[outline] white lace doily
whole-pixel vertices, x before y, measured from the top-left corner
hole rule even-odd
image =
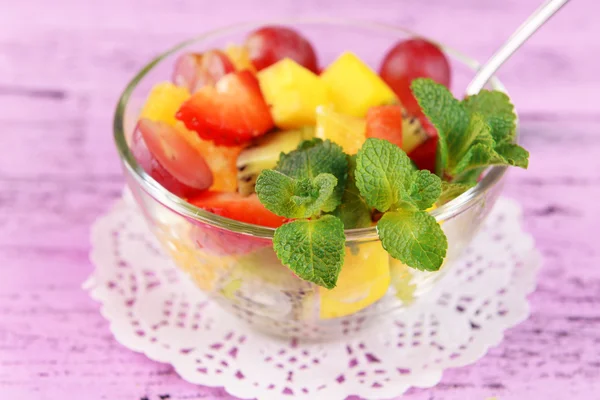
[[[110,328],[118,341],[132,350],[145,353],[151,359],[171,364],[186,381],[202,385],[223,387],[235,397],[271,400],[290,399],[335,400],[354,395],[369,399],[386,399],[398,396],[411,387],[432,387],[440,381],[444,369],[472,364],[501,341],[504,331],[527,318],[529,309],[526,297],[534,288],[540,257],[530,236],[521,230],[521,208],[513,201],[500,199],[480,232],[456,267],[451,270],[429,294],[420,299],[407,310],[386,316],[375,330],[364,331],[352,338],[334,342],[320,343],[278,339],[250,330],[210,301],[163,254],[136,207],[122,200],[106,215],[100,218],[93,227],[91,259],[97,268],[85,285],[92,297],[102,304],[102,315],[110,321]]]

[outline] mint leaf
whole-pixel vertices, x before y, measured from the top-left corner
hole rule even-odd
[[[491,128],[492,135],[496,141],[509,140],[513,140],[516,132],[516,115],[514,111],[514,107],[509,98],[506,94],[498,91],[481,90],[478,94],[468,97],[462,102],[469,113],[480,113]]]
[[[261,202],[265,207],[277,215],[289,218],[309,218],[318,214],[322,211],[332,211],[329,209],[323,209],[329,205],[337,180],[333,175],[324,173],[319,175],[311,180],[307,178],[299,179],[294,179],[277,171],[271,170],[263,170],[259,176],[256,183],[256,191]]]
[[[464,136],[462,140],[454,142],[454,146],[449,149],[450,153],[452,154],[451,161],[456,161],[461,159],[466,153],[472,144],[480,143],[484,143],[492,147],[494,146],[495,142],[491,134],[491,129],[481,114],[475,113],[470,119],[468,127],[464,134]],[[451,166],[449,166],[450,170]]]
[[[502,165],[506,164],[506,160],[501,156],[492,148],[484,144],[480,143],[473,146],[469,149],[465,155],[457,164],[452,173],[452,175],[456,175],[468,170],[493,165]]]
[[[312,139],[301,143],[296,150],[286,154],[281,155],[277,165],[276,170],[292,178],[299,179],[313,179],[318,175],[322,173],[327,173],[331,174],[337,178],[337,184],[334,191],[334,194],[323,208],[324,211],[333,211],[337,206],[341,200],[346,183],[348,166],[346,156],[340,146],[328,140],[324,141],[320,139]]]
[[[442,183],[440,179],[437,175],[433,174],[426,170],[420,170],[413,173],[411,184],[409,192],[410,200],[417,208],[424,210],[432,206],[440,196],[442,188]]]
[[[495,147],[496,152],[500,155],[506,160],[509,165],[514,166],[520,167],[526,169],[528,166],[528,162],[529,152],[520,146],[516,144],[512,143],[502,143]]]
[[[332,290],[335,287],[344,258],[345,252],[345,237],[343,223],[337,218],[330,215],[326,215],[316,220],[298,220],[283,225],[276,230],[273,239],[274,249],[280,261],[301,278]]]
[[[441,194],[438,200],[438,204],[444,204],[450,201],[459,196],[466,191],[474,186],[476,184],[462,183],[458,183],[442,182],[441,187]]]
[[[469,170],[481,168],[493,165],[515,166],[523,168],[528,168],[528,159],[529,153],[521,147],[512,143],[502,143],[494,148],[489,147],[481,143],[471,147],[465,156],[461,159],[452,172],[457,175]]]
[[[377,224],[377,230],[384,248],[391,256],[416,269],[430,271],[438,271],[442,264],[447,251],[447,240],[441,228],[433,217],[426,212],[407,207],[391,212],[386,212]]]
[[[360,194],[355,182],[356,156],[348,156],[348,177],[341,203],[333,214],[339,218],[343,223],[345,229],[361,228],[371,226],[371,208]]]
[[[463,184],[470,186],[475,186],[477,183],[479,178],[486,168],[481,166],[480,168],[476,168],[469,170],[457,175],[452,179],[452,183]]]
[[[437,130],[439,136],[436,172],[440,177],[446,167],[449,157],[455,149],[463,147],[463,141],[466,139],[465,134],[469,125],[469,114],[461,103],[455,99],[451,92],[443,85],[437,83],[430,79],[419,78],[412,81],[411,88],[414,95],[425,115]]]
[[[365,142],[357,154],[356,163],[356,184],[361,194],[370,206],[384,212],[400,202],[402,195],[410,189],[410,178],[414,167],[406,154],[397,146],[386,140],[369,138]]]

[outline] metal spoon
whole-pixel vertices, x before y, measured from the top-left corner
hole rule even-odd
[[[548,0],[543,4],[523,23],[494,55],[481,67],[476,75],[466,88],[466,95],[472,95],[478,93],[499,68],[508,60],[517,49],[558,11],[570,0]]]

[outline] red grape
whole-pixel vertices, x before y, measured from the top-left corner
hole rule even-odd
[[[215,85],[220,78],[229,73],[235,71],[235,67],[226,54],[219,50],[211,50],[204,53],[188,53],[182,55],[176,60],[172,80],[176,85],[189,89],[192,94],[204,86],[209,85]]]
[[[140,130],[136,129],[132,135],[131,151],[134,157],[143,170],[170,192],[181,197],[188,197],[198,192],[198,190],[190,187],[180,182],[164,168],[149,150],[144,141]]]
[[[245,46],[255,67],[259,71],[271,65],[284,58],[289,58],[295,61],[299,64],[316,73],[318,72],[317,58],[313,47],[307,39],[294,30],[288,28],[277,26],[266,26],[250,33],[245,42]]]
[[[157,162],[170,176],[181,184],[197,191],[209,188],[213,182],[213,175],[206,162],[197,150],[173,127],[163,122],[156,122],[146,119],[141,119],[138,124],[138,129],[149,152],[150,156],[143,154],[139,156],[142,160],[155,158]],[[153,169],[151,164],[150,172]]]
[[[380,67],[380,74],[382,78],[398,96],[405,109],[412,115],[421,115],[421,110],[416,100],[413,96],[410,87],[412,80],[419,78],[430,78],[439,83],[449,87],[450,83],[450,68],[448,60],[441,50],[435,45],[422,39],[409,39],[397,43],[386,55]]]

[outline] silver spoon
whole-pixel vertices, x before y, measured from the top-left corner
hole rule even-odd
[[[537,9],[513,34],[504,44],[479,70],[467,87],[466,94],[471,95],[478,93],[499,68],[508,60],[517,49],[557,12],[570,0],[548,0]]]

